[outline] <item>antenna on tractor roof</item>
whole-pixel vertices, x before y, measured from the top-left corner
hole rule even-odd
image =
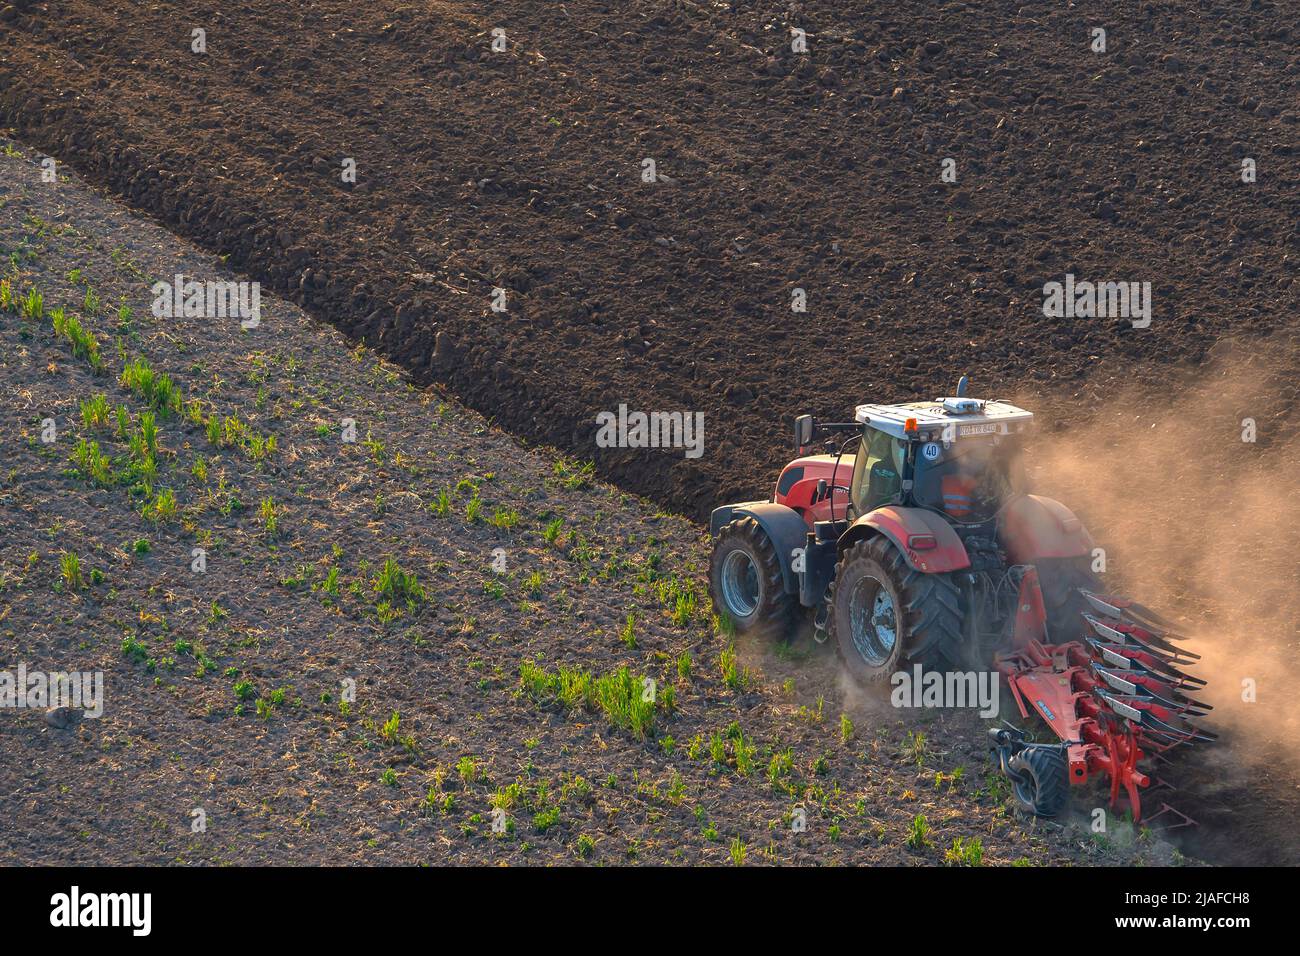
[[[964,397],[966,394],[968,383],[968,377],[962,374],[956,387],[955,397]]]

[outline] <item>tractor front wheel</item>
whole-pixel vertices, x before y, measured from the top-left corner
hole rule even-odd
[[[710,570],[710,593],[715,611],[729,615],[739,633],[768,633],[784,636],[795,602],[795,596],[786,592],[779,559],[769,536],[753,517],[742,517],[724,526],[717,537],[712,554]]]
[[[922,573],[908,566],[898,549],[882,535],[856,542],[840,558],[828,597],[828,628],[843,662],[854,678],[863,683],[881,682],[897,671],[904,661],[920,664],[927,670],[950,670],[963,659],[960,596],[955,584],[947,575]]]

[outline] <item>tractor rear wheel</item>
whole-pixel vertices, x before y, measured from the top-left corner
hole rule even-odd
[[[710,571],[710,593],[715,611],[729,615],[738,632],[783,635],[790,622],[795,596],[786,592],[780,562],[771,539],[753,517],[742,517],[724,526],[717,537],[712,553]]]
[[[963,641],[960,596],[957,586],[947,575],[922,573],[910,567],[896,547],[881,535],[854,543],[841,555],[829,593],[828,629],[846,667],[859,682],[872,683],[888,679],[904,661],[920,665],[926,670],[950,670],[962,660]]]
[[[1036,565],[1047,618],[1047,634],[1049,642],[1056,644],[1079,640],[1086,630],[1082,614],[1091,608],[1081,591],[1086,590],[1105,593],[1097,577],[1092,571],[1090,558],[1085,556],[1072,558],[1040,559]]]
[[[1010,758],[1007,764],[1011,777],[1016,804],[1024,811],[1038,817],[1055,818],[1065,809],[1069,795],[1068,763],[1065,753],[1060,747],[1029,745]]]

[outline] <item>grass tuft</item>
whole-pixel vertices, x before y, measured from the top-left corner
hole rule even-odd
[[[527,660],[520,667],[520,686],[538,702],[557,701],[569,709],[603,713],[613,726],[626,730],[643,739],[653,734],[657,707],[670,712],[672,699],[668,694],[655,695],[648,689],[653,686],[636,677],[625,666],[600,677],[595,677],[588,671],[561,666],[554,672]]]

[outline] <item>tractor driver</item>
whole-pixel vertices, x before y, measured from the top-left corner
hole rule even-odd
[[[944,511],[958,520],[984,520],[996,513],[1014,493],[1017,485],[1023,483],[1019,443],[1013,440],[993,441],[967,440],[956,446],[941,481],[942,506]]]

